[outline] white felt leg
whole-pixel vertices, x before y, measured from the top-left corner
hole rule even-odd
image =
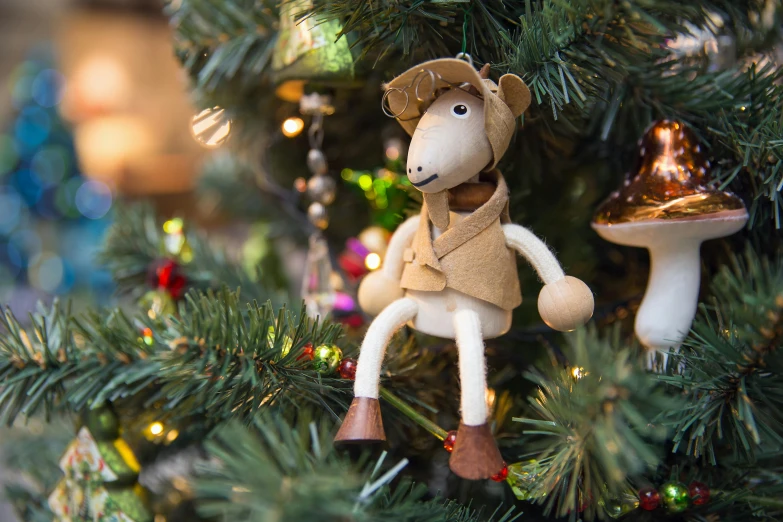
[[[386,349],[394,333],[398,330],[407,322],[415,317],[419,306],[414,300],[407,298],[402,298],[391,303],[375,318],[369,327],[361,347],[356,372],[354,390],[356,397],[378,398],[381,366]]]
[[[461,386],[461,406],[462,422],[469,426],[478,426],[487,423],[488,413],[486,399],[486,365],[484,353],[484,346],[481,329],[481,325],[478,314],[471,310],[459,310],[453,315],[459,358],[459,371]]]

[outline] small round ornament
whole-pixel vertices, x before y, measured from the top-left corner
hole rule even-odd
[[[355,380],[357,364],[356,360],[349,358],[343,358],[338,367],[338,372],[343,379]]]
[[[314,349],[312,343],[307,343],[303,348],[301,354],[297,357],[297,361],[304,359],[308,359],[312,361],[314,358]]]
[[[710,489],[706,484],[696,481],[690,483],[688,488],[692,503],[697,506],[700,506],[708,503],[710,499]]]
[[[443,446],[446,451],[450,453],[453,451],[457,436],[457,430],[452,430],[448,432],[446,437],[443,441]]]
[[[680,513],[686,510],[690,504],[690,496],[688,487],[681,483],[675,482],[668,482],[660,488],[662,504],[668,513]]]
[[[509,473],[508,466],[504,464],[503,468],[496,474],[491,477],[491,481],[492,480],[496,482],[501,482],[506,480],[508,476]]]
[[[334,202],[336,195],[336,184],[333,178],[323,175],[316,175],[309,179],[307,183],[307,192],[309,197],[314,201],[324,205],[328,205]]]
[[[167,291],[172,298],[176,300],[182,296],[187,284],[187,280],[176,262],[170,259],[161,259],[152,263],[148,270],[147,279],[148,285],[153,288]]]
[[[340,348],[335,345],[323,345],[316,347],[313,356],[313,363],[316,371],[322,374],[329,374],[334,372],[338,367],[342,358],[342,352]]]
[[[205,109],[193,117],[191,123],[191,131],[193,136],[200,144],[206,148],[213,149],[218,147],[225,143],[229,137],[232,123],[225,109],[217,106]]]
[[[317,201],[310,204],[307,212],[309,221],[315,226],[323,230],[327,228],[329,223],[329,219],[326,207]]]
[[[177,306],[169,293],[164,290],[151,290],[142,296],[139,302],[139,306],[146,310],[149,318],[154,320],[161,319],[166,316],[176,314],[177,310]]]
[[[660,494],[656,489],[652,488],[644,488],[639,491],[639,507],[645,510],[650,511],[655,510],[660,504],[661,498]]]
[[[307,157],[307,165],[312,174],[316,177],[324,176],[328,170],[328,164],[324,153],[318,149],[309,149]]]

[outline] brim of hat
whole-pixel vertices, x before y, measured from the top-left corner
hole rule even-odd
[[[484,93],[486,86],[473,66],[467,61],[451,58],[444,58],[425,62],[410,69],[400,75],[387,84],[386,88],[390,89],[387,96],[388,107],[408,134],[412,135],[422,115],[416,93],[416,85],[412,85],[415,78],[421,73],[422,78],[419,84],[419,94],[423,96],[439,89],[466,83],[475,87],[479,93]],[[426,74],[427,70],[437,73],[442,79],[434,79],[436,85],[432,85],[433,77]]]

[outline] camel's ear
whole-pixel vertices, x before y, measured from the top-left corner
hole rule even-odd
[[[531,93],[521,78],[512,74],[505,74],[500,79],[497,94],[500,99],[510,108],[515,118],[522,114],[531,103]]]

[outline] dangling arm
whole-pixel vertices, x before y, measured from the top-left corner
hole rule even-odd
[[[401,277],[404,265],[403,260],[404,251],[411,245],[414,236],[419,225],[420,216],[416,215],[408,219],[400,225],[391,237],[383,262],[382,268],[380,269],[387,278],[399,281]]]
[[[516,224],[504,224],[503,228],[507,246],[521,254],[534,268],[545,285],[540,292],[538,302],[539,313],[546,324],[557,330],[570,331],[586,323],[592,315],[594,307],[593,295],[589,288],[579,279],[565,275],[556,257],[543,242],[529,230]]]
[[[404,293],[400,286],[400,281],[404,267],[403,258],[404,252],[411,244],[419,224],[420,216],[417,215],[408,219],[397,228],[390,241],[384,258],[382,267],[376,271],[367,275],[361,282],[358,293],[359,304],[363,311],[371,315],[377,315],[392,302],[402,297]]]

